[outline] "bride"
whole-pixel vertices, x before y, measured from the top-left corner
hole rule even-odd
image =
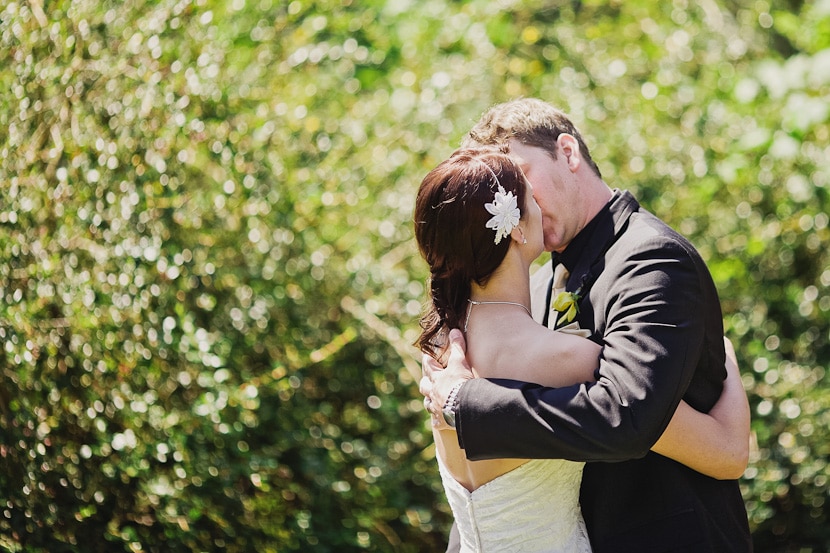
[[[445,354],[449,329],[462,329],[466,340],[466,353],[476,377],[514,379],[556,388],[593,381],[601,348],[594,342],[567,332],[550,330],[534,321],[530,311],[529,267],[544,250],[541,212],[530,185],[519,167],[501,150],[490,147],[457,151],[424,177],[417,196],[414,218],[418,248],[430,268],[430,304],[421,321],[422,333],[416,343],[423,352],[439,360]],[[498,459],[468,461],[452,429],[433,430],[441,479],[461,537],[461,552],[475,551],[591,552],[579,506],[579,491],[584,463],[553,459]],[[726,340],[728,376],[720,400],[707,415],[681,403],[664,434],[651,450],[717,479],[736,479],[745,470],[749,410],[731,345]],[[556,359],[556,370],[551,369],[550,359]]]

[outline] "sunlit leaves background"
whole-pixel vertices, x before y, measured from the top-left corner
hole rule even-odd
[[[415,190],[423,175],[454,149],[463,133],[490,104],[517,96],[539,96],[566,109],[582,129],[609,185],[634,190],[644,204],[692,239],[706,257],[721,291],[728,333],[739,349],[758,444],[742,483],[757,551],[825,551],[829,550],[830,398],[825,372],[830,358],[830,271],[827,191],[830,179],[830,3],[826,0],[620,2],[450,1],[59,1],[5,2],[0,13],[0,361],[0,549],[15,551],[421,551],[441,549],[450,523],[414,378],[419,368],[412,347],[424,294],[425,269],[413,245],[410,221]]]

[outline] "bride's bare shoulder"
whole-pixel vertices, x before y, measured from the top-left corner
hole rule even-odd
[[[548,329],[535,323],[530,324],[514,324],[502,332],[489,336],[489,339],[479,336],[468,353],[468,359],[479,376],[486,378],[510,378],[557,387],[591,380],[598,364],[599,346],[584,338],[574,335]]]

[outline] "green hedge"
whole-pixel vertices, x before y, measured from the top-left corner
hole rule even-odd
[[[609,184],[633,190],[646,205],[692,239],[706,257],[721,291],[728,332],[739,352],[758,445],[742,483],[758,552],[829,550],[830,396],[825,376],[830,354],[828,187],[830,183],[830,14],[824,2],[571,2],[390,2],[233,0],[75,1],[5,3],[0,14],[0,372],[0,551],[422,551],[442,548],[450,521],[416,384],[418,356],[412,348],[424,294],[425,269],[414,247],[410,225],[414,194],[421,177],[454,149],[465,130],[493,103],[521,95],[544,97],[570,112],[584,132]]]

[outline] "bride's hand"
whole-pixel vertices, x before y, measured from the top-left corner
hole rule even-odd
[[[420,391],[425,397],[425,407],[432,416],[433,426],[437,429],[448,429],[447,425],[442,414],[442,409],[452,388],[460,382],[474,377],[472,370],[466,359],[466,344],[462,333],[456,329],[452,329],[449,334],[448,355],[446,354],[441,358],[446,360],[446,369],[438,361],[425,354],[422,360],[422,367],[423,375],[419,387]]]

